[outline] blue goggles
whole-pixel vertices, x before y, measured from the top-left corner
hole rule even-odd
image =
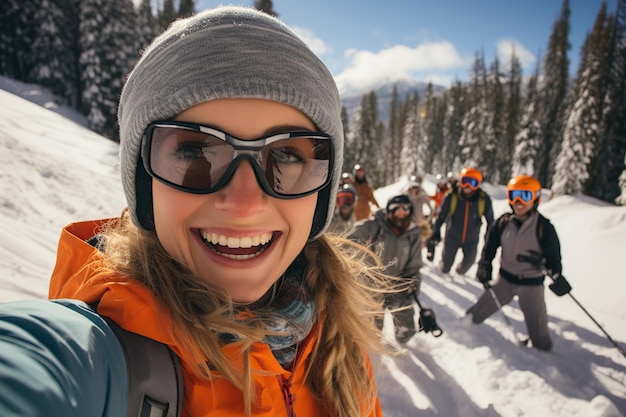
[[[534,191],[528,190],[512,190],[508,192],[509,203],[514,204],[517,200],[523,204],[529,204],[533,202],[538,196]]]
[[[479,184],[479,181],[475,178],[467,176],[463,176],[462,178],[461,176],[461,186],[465,188],[470,188],[474,189],[478,188]]]
[[[275,134],[252,140],[242,140],[212,127],[193,123],[177,121],[158,121],[150,124],[145,131],[142,141],[141,155],[144,167],[150,176],[169,186],[182,191],[197,194],[209,194],[217,191],[227,184],[241,161],[245,159],[250,162],[260,188],[267,194],[275,198],[286,199],[300,198],[317,192],[330,183],[333,166],[333,147],[331,137],[325,133],[304,131],[290,132]]]

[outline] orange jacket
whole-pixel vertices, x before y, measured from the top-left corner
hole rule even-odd
[[[438,210],[442,203],[445,197],[449,190],[448,186],[443,190],[441,190],[438,186],[437,188],[434,195],[428,197],[435,202],[435,209]]]
[[[369,182],[365,182],[359,183],[355,181],[353,185],[357,194],[357,198],[355,202],[354,213],[355,219],[356,221],[367,218],[371,215],[370,203],[374,204],[376,207],[380,208],[380,206],[376,199],[374,195],[374,190]]]
[[[219,416],[244,416],[242,392],[223,378],[214,378],[212,382],[197,378],[190,370],[197,367],[187,351],[174,340],[168,330],[172,325],[169,309],[140,282],[126,279],[103,267],[103,255],[85,241],[99,232],[105,220],[71,224],[63,230],[60,238],[56,264],[50,284],[49,299],[69,298],[82,300],[90,304],[99,300],[97,313],[110,318],[123,328],[166,344],[181,358],[184,382],[184,404],[183,415],[188,417]],[[299,353],[300,358],[293,372],[285,371],[276,360],[266,344],[257,344],[251,349],[250,362],[253,369],[266,371],[266,374],[254,373],[257,390],[253,415],[262,417],[289,416],[282,390],[289,381],[295,399],[294,408],[297,417],[318,416],[324,415],[316,405],[314,396],[304,381],[304,365],[316,341],[314,330]],[[241,363],[239,352],[235,345],[231,344],[223,348],[226,354],[237,363]],[[382,416],[380,405],[377,401],[375,413],[369,417]]]

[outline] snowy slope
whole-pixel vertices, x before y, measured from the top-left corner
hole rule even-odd
[[[626,360],[599,329],[569,297],[558,298],[547,290],[548,309],[555,347],[552,354],[518,346],[501,317],[496,314],[479,327],[462,319],[464,312],[481,295],[482,289],[473,278],[474,268],[469,271],[469,277],[442,277],[425,261],[421,299],[424,305],[433,308],[444,333],[439,339],[427,334],[418,334],[408,343],[404,355],[380,358],[377,369],[381,401],[387,417],[422,416],[497,416],[506,417],[555,416],[610,417],[626,416]],[[7,92],[0,90],[0,294],[0,301],[46,296],[48,279],[54,264],[57,240],[61,227],[67,223],[90,218],[117,216],[124,206],[118,166],[117,145],[46,109]],[[545,200],[539,209],[554,222],[561,239],[565,275],[574,287],[573,294],[616,341],[626,348],[626,207],[615,207],[584,196]],[[486,184],[485,188],[493,198],[496,215],[507,209],[503,187]],[[376,191],[376,197],[382,204],[407,185],[404,177],[399,182]],[[520,311],[515,302],[503,309],[521,335],[525,330]],[[435,189],[428,177],[425,186],[430,193]]]

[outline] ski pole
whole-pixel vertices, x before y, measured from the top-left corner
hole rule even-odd
[[[571,298],[587,315],[598,327],[605,335],[608,339],[618,350],[626,359],[626,352],[607,332],[594,318],[581,304],[570,292],[568,294]]]
[[[497,297],[494,290],[493,290],[492,286],[486,283],[484,285],[485,289],[489,292],[506,323],[514,337],[517,341],[519,345],[527,346],[528,342],[528,339],[520,339],[512,324],[507,316],[504,312],[502,306]]]
[[[604,334],[607,338],[620,353],[626,358],[626,352],[622,346],[617,343],[599,323],[582,305],[571,293],[569,290],[568,294],[571,298],[582,310]],[[543,263],[543,260],[539,257],[537,257],[535,253],[531,253],[532,256],[518,255],[517,259],[523,262],[527,262],[537,267],[539,267],[544,275],[549,277],[554,283],[555,279],[552,275],[551,271],[547,269]]]
[[[616,342],[600,324],[583,306],[573,295],[570,291],[567,293],[570,297],[581,309],[604,334],[614,347],[626,358],[626,352],[623,347]],[[554,282],[555,280],[550,271],[543,265],[541,269],[543,274],[547,276]]]

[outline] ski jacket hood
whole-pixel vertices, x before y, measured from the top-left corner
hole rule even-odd
[[[197,366],[190,353],[175,340],[172,330],[172,319],[168,307],[158,299],[140,282],[117,274],[105,266],[105,256],[86,241],[98,233],[107,222],[116,221],[112,219],[71,224],[63,229],[60,239],[56,265],[50,282],[49,299],[66,298],[78,299],[92,305],[97,304],[97,313],[111,319],[124,329],[158,341],[167,345],[180,357],[183,369],[184,387],[184,407],[183,416],[201,417],[210,415],[231,416],[240,416],[244,414],[242,392],[224,378],[218,376],[209,381],[197,377],[192,370]],[[305,382],[305,365],[318,336],[315,325],[301,350],[295,366],[291,372],[284,369],[275,358],[267,344],[257,343],[251,349],[250,364],[253,369],[264,371],[253,373],[256,390],[256,401],[252,416],[289,416],[283,393],[284,388],[290,389],[297,400],[295,404],[295,414],[300,417],[324,415],[317,405],[313,394]],[[227,344],[223,348],[227,356],[237,363],[242,363],[241,353],[236,344]],[[373,416],[383,416],[378,401]]]

